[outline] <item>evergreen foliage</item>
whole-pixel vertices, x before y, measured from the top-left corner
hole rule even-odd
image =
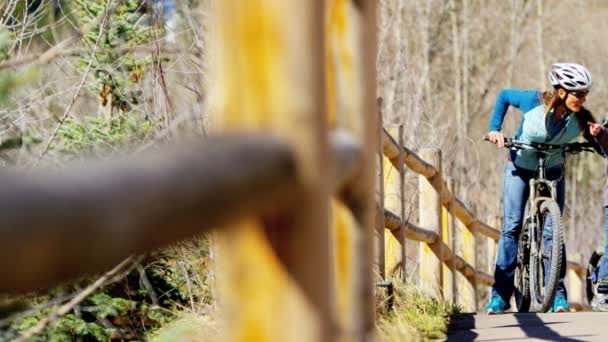
[[[58,132],[58,137],[53,145],[53,149],[56,155],[59,159],[67,160],[74,159],[83,154],[90,155],[107,155],[117,150],[126,148],[132,145],[138,145],[145,141],[147,137],[152,136],[153,132],[151,128],[151,123],[142,119],[135,113],[130,112],[122,115],[109,118],[97,117],[86,117],[81,120],[76,120],[68,117],[61,126]]]
[[[198,239],[154,253],[141,263],[141,268],[133,267],[126,277],[117,282],[105,286],[84,300],[75,310],[64,316],[60,317],[43,331],[34,341],[74,341],[78,339],[85,341],[135,340],[145,340],[147,336],[152,335],[165,324],[175,319],[184,308],[191,306],[191,299],[199,305],[209,304],[211,299],[209,290],[208,265],[200,260],[208,257],[209,249],[207,239]],[[38,311],[28,316],[12,320],[8,326],[1,326],[5,320],[0,320],[0,341],[9,340],[37,324],[39,320],[55,311],[56,307],[51,306]],[[54,298],[65,297],[65,293],[76,293],[96,278],[88,277],[53,289],[47,292],[30,296],[24,300],[33,308]],[[149,289],[146,284],[152,285]]]
[[[141,103],[142,90],[138,83],[143,79],[145,66],[153,62],[151,58],[137,56],[132,49],[140,45],[149,43],[155,29],[149,25],[150,17],[147,13],[146,1],[130,0],[111,0],[109,8],[110,15],[93,59],[92,64],[94,83],[93,87],[99,94],[101,105],[111,105],[113,112],[115,108],[126,112],[134,105]],[[83,45],[92,50],[96,43],[100,33],[102,20],[106,13],[106,0],[76,0],[73,5],[82,26],[88,28],[82,39]],[[83,56],[79,61],[79,66],[83,71],[89,63],[89,56]]]

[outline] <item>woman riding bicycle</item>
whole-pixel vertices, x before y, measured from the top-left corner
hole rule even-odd
[[[595,122],[591,113],[583,106],[592,83],[591,75],[587,69],[581,65],[573,63],[557,63],[552,65],[550,80],[554,88],[550,91],[515,90],[511,89],[502,90],[499,95],[490,121],[488,138],[492,143],[504,147],[504,137],[501,131],[503,121],[509,106],[516,107],[524,113],[515,139],[527,142],[543,143],[555,145],[561,145],[575,141],[582,134],[590,143],[596,144],[590,133],[587,122]],[[519,236],[521,231],[525,207],[529,194],[529,180],[534,177],[538,166],[538,158],[534,151],[519,150],[508,153],[503,188],[503,226],[499,242],[491,297],[485,311],[489,314],[501,313],[510,308],[509,302],[514,290],[514,280]],[[564,208],[565,189],[564,170],[564,157],[560,153],[547,160],[547,180],[559,180],[557,186],[557,201],[562,213]],[[556,295],[550,312],[569,312],[566,290],[564,284],[565,268],[562,268]],[[551,227],[547,225],[543,234],[545,246],[551,246]],[[562,262],[565,266],[565,248]],[[545,279],[550,275],[546,272]]]

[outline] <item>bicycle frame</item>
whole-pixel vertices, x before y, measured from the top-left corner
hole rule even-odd
[[[561,180],[561,176],[558,180],[550,180],[546,179],[546,169],[545,165],[546,159],[546,153],[542,152],[539,158],[537,176],[530,179],[529,184],[529,199],[528,197],[529,209],[528,214],[524,219],[524,221],[529,221],[530,232],[526,232],[522,231],[522,235],[527,233],[530,238],[529,243],[531,257],[537,257],[539,252],[538,247],[539,246],[538,239],[543,237],[538,234],[539,228],[535,219],[539,211],[539,203],[547,199],[551,199],[557,202],[557,183]],[[547,191],[550,196],[545,196]],[[544,227],[540,227],[541,232]]]

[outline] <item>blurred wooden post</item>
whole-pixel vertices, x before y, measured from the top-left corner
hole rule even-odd
[[[585,275],[582,269],[579,269],[571,267],[567,267],[566,278],[565,279],[568,291],[568,301],[571,303],[573,308],[577,307],[577,309],[580,309],[577,304],[584,306],[588,303],[586,301],[584,277]],[[579,265],[582,265],[581,260],[582,259],[580,254],[571,253],[569,256],[569,261],[573,262]]]
[[[399,242],[401,266],[401,270],[403,279],[406,279],[406,250],[405,227],[406,219],[405,206],[405,168],[404,164],[405,160],[404,155],[404,125],[400,123],[398,132],[399,136],[399,144],[400,148],[399,159],[399,178],[400,210],[401,226],[399,230]]]
[[[351,211],[358,231],[356,242],[356,257],[352,262],[356,276],[351,285],[355,293],[351,300],[357,305],[350,313],[354,323],[349,327],[351,334],[345,340],[364,340],[373,334],[375,313],[374,306],[375,285],[373,269],[374,261],[374,232],[376,209],[374,181],[375,177],[375,154],[377,150],[377,128],[378,121],[376,108],[376,2],[371,0],[357,1],[330,0],[319,2],[326,6],[325,28],[326,32],[326,49],[325,54],[328,121],[331,128],[350,132],[361,145],[361,157],[357,166],[358,172],[348,190],[345,203]]]
[[[289,142],[296,154],[300,192],[293,194],[297,207],[278,210],[264,221],[254,217],[244,220],[220,236],[218,286],[227,323],[229,340],[294,341],[334,341],[338,336],[334,289],[333,255],[328,213],[331,184],[327,176],[333,166],[327,155],[328,138],[325,93],[325,1],[304,2],[293,0],[223,0],[214,2],[214,28],[211,72],[214,80],[210,98],[213,112],[217,114],[217,127],[224,132],[262,131],[271,132]]]
[[[419,176],[419,194],[420,198],[419,209],[419,215],[420,225],[437,233],[439,237],[438,241],[431,245],[423,243],[419,251],[420,259],[420,286],[422,290],[433,296],[441,296],[443,280],[441,254],[443,240],[441,227],[442,221],[441,208],[442,208],[440,196],[435,190],[429,181],[425,177]],[[420,157],[438,170],[442,170],[441,163],[441,151],[438,149],[425,149],[420,152]],[[441,177],[440,173],[433,177]]]
[[[456,303],[458,291],[457,281],[456,281],[455,258],[453,258],[447,262],[449,263],[443,265],[444,278],[443,281],[443,294],[445,299],[454,303]],[[453,252],[456,256],[456,241],[458,232],[455,226],[455,217],[447,208],[443,207],[442,210],[442,219],[443,241]],[[446,181],[449,190],[453,193],[455,181],[449,177]]]
[[[498,242],[492,238],[488,237],[484,237],[480,244],[484,250],[485,254],[485,269],[488,274],[493,276],[495,271],[497,246]],[[489,225],[493,228],[498,230],[502,230],[502,217],[500,216],[493,215],[488,217],[487,221]],[[488,294],[488,296],[492,294]]]
[[[356,297],[362,301],[362,319],[360,323],[359,340],[366,341],[372,339],[375,331],[375,285],[373,281],[372,263],[373,251],[373,216],[376,209],[373,194],[374,153],[376,150],[374,145],[378,142],[375,126],[377,122],[375,115],[376,105],[376,87],[377,81],[376,77],[377,25],[377,1],[371,0],[351,2],[361,9],[362,19],[362,31],[358,41],[360,49],[357,51],[362,58],[363,63],[362,74],[362,102],[361,121],[365,130],[362,137],[363,155],[361,162],[362,172],[359,181],[354,186],[353,193],[358,205],[359,212],[354,213],[357,218],[362,230],[361,249],[360,279],[362,287],[360,295]]]
[[[378,275],[382,280],[386,279],[386,259],[385,236],[385,222],[383,213],[385,208],[384,201],[384,164],[382,154],[378,154],[379,175],[378,173],[379,194],[378,198],[379,208],[377,216],[377,229],[376,233],[377,251]]]
[[[378,133],[377,139],[378,143],[377,148],[377,154],[378,160],[377,164],[379,169],[378,179],[379,197],[378,199],[379,207],[377,231],[377,244],[378,270],[380,277],[382,280],[386,279],[385,232],[384,210],[385,206],[384,175],[384,160],[381,134],[383,125],[382,108],[382,99],[381,97],[377,99],[377,135]]]
[[[491,238],[486,238],[487,242],[486,241],[487,247],[487,256],[486,254],[487,262],[487,270],[489,274],[493,275],[495,270],[497,246],[498,242]],[[502,230],[502,216],[492,216],[489,221],[489,225],[495,229]]]
[[[568,293],[568,301],[574,309],[578,305],[575,304],[586,305],[585,301],[583,301],[582,297],[583,287],[582,282],[577,272],[571,268],[567,268],[566,276],[566,280]]]
[[[338,314],[338,321],[341,334],[338,340],[352,340],[361,334],[357,329],[359,322],[361,304],[357,297],[358,284],[357,261],[357,249],[360,238],[360,230],[352,212],[345,204],[338,200],[332,200],[332,230],[334,234],[335,248],[334,266],[335,270],[336,302]]]
[[[477,273],[480,269],[479,254],[478,245],[479,247],[479,241],[483,241],[479,238],[484,236],[476,232],[472,234],[473,236],[473,261],[472,263],[473,267],[476,271],[474,277],[473,285],[474,293],[474,312],[479,312],[480,296],[480,288],[479,290],[480,283],[478,280]]]

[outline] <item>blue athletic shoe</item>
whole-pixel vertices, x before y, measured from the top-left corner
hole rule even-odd
[[[565,298],[561,297],[556,297],[550,310],[550,312],[561,313],[570,311],[570,308]]]
[[[501,314],[505,312],[505,310],[509,309],[510,306],[499,296],[493,296],[490,300],[489,304],[486,306],[485,311],[487,315]]]

